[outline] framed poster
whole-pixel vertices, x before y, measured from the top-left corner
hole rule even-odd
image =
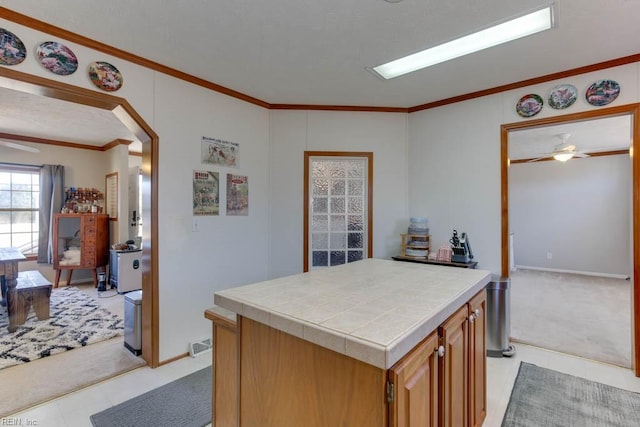
[[[227,216],[247,216],[249,207],[248,190],[248,177],[239,175],[227,174]]]
[[[117,221],[118,217],[118,172],[114,172],[106,175],[106,182],[105,189],[106,187],[105,202],[105,211],[108,215],[110,221]]]
[[[193,216],[210,215],[219,215],[219,176],[218,172],[206,171],[193,171]]]
[[[210,164],[228,167],[238,167],[239,148],[239,144],[232,142],[206,137],[203,136],[201,144],[201,162],[204,164]]]

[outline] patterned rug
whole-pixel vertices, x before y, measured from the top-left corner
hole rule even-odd
[[[115,337],[124,333],[124,323],[123,319],[102,307],[88,295],[75,287],[68,287],[53,290],[50,299],[50,318],[42,321],[37,319],[32,308],[24,325],[22,325],[13,333],[8,333],[8,314],[5,307],[0,307],[0,369],[46,357]]]

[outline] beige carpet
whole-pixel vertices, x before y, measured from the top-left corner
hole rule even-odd
[[[30,362],[0,370],[0,419],[49,400],[53,399],[142,366],[147,365],[143,359],[135,356],[124,348],[124,338],[121,336]],[[79,287],[107,308],[119,315],[123,314],[123,298],[120,294],[110,298],[97,298],[95,289],[91,286]]]
[[[629,368],[631,367],[631,281],[580,275],[519,269],[511,273],[511,336],[512,340]]]

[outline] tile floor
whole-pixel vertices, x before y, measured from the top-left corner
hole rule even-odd
[[[77,427],[92,426],[88,416],[93,414],[209,365],[212,361],[208,353],[195,358],[187,357],[153,370],[147,367],[140,368],[131,372],[46,403],[4,419],[0,419],[0,425],[31,425],[41,427]],[[511,358],[487,358],[487,399],[488,413],[484,427],[499,427],[510,396],[512,386],[518,371],[520,361],[524,361],[570,374],[583,377],[640,393],[640,379],[635,377],[630,370],[538,348],[516,343],[516,355]]]

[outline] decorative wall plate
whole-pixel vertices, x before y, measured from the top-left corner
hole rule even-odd
[[[607,105],[614,101],[618,96],[620,92],[620,85],[616,82],[612,80],[598,80],[591,85],[586,91],[585,96],[588,103],[595,106],[602,106]]]
[[[543,104],[543,99],[539,95],[535,94],[527,94],[520,98],[516,105],[516,111],[520,116],[525,117],[531,117],[537,114],[542,110]]]
[[[121,88],[123,81],[123,77],[117,68],[109,63],[101,61],[97,61],[90,64],[88,68],[88,74],[91,81],[99,88],[106,91],[116,91]]]
[[[564,109],[569,107],[576,101],[578,92],[576,87],[570,84],[563,84],[557,86],[553,88],[549,95],[548,102],[551,107],[555,109]]]
[[[67,47],[59,43],[50,41],[41,44],[37,47],[36,52],[37,57],[43,67],[56,74],[61,75],[69,75],[75,72],[78,66],[78,61],[76,55]]]
[[[0,64],[5,65],[17,65],[24,61],[26,57],[26,50],[22,41],[14,34],[5,29],[0,28]]]

